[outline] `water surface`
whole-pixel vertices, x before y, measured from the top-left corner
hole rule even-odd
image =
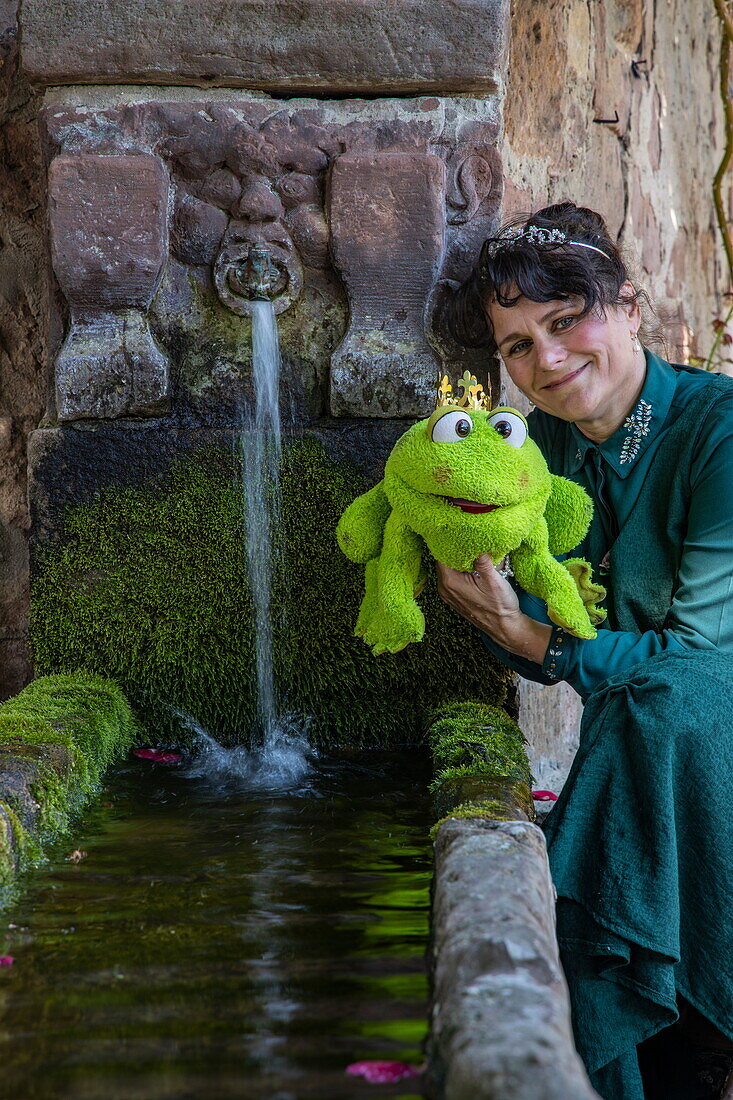
[[[220,1100],[349,1100],[363,1096],[413,1098],[420,1092],[413,1082],[378,1087],[344,1075],[346,1064],[371,1057],[420,1062],[426,1015],[425,953],[431,852],[427,837],[430,823],[425,766],[414,754],[357,758],[347,764],[320,760],[302,787],[288,791],[251,790],[141,761],[119,767],[75,836],[44,869],[28,876],[22,900],[0,914],[0,954],[14,955],[14,967],[0,970],[0,1097],[16,1100]],[[75,846],[88,854],[78,865],[65,859]]]

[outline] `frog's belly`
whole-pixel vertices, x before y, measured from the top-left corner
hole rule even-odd
[[[452,568],[464,571],[472,570],[475,559],[486,552],[498,563],[509,553],[517,549],[533,526],[533,519],[520,505],[481,515],[462,514],[459,522],[453,522],[421,533],[433,557]]]

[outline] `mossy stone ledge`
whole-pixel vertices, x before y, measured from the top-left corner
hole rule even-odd
[[[45,847],[63,835],[98,786],[107,767],[129,749],[136,737],[136,724],[130,707],[118,685],[93,674],[81,673],[40,677],[17,696],[0,705],[0,906],[9,899],[18,872],[41,861]]]
[[[433,762],[434,778],[432,784],[437,821],[431,832],[434,838],[442,822],[452,818],[480,818],[497,821],[535,820],[531,788],[533,781],[525,747],[527,741],[516,723],[502,708],[475,701],[467,700],[450,704],[433,712],[427,736]]]

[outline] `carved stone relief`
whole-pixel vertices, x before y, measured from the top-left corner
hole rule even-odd
[[[170,361],[172,411],[217,423],[233,415],[233,393],[248,393],[248,292],[242,271],[252,244],[268,245],[276,271],[273,288],[289,385],[304,419],[324,414],[391,417],[423,415],[446,357],[456,356],[455,368],[486,368],[486,362],[452,348],[430,322],[440,288],[465,275],[497,216],[501,193],[496,102],[430,98],[392,101],[281,102],[226,93],[205,101],[195,92],[172,101],[146,88],[146,99],[105,103],[111,94],[92,90],[82,105],[76,90],[55,92],[43,113],[51,165],[54,270],[70,307],[72,326],[57,361],[60,418],[159,415],[166,399],[165,362]],[[84,385],[94,371],[94,356],[100,364],[99,384]],[[168,230],[161,219],[170,180]],[[145,253],[145,277],[137,270]]]
[[[167,253],[167,217],[168,179],[164,163],[148,153],[115,156],[73,155],[55,157],[49,172],[49,197],[53,267],[70,308],[70,327],[56,362],[57,415],[64,421],[90,416],[157,415],[167,408],[167,359],[153,343],[145,313],[157,288]]]

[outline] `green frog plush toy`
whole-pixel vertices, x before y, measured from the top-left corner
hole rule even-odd
[[[606,595],[603,588],[592,583],[590,566],[579,558],[558,562],[553,555],[567,553],[580,543],[590,524],[593,503],[581,487],[550,472],[538,447],[529,437],[525,418],[513,408],[466,409],[444,404],[427,419],[416,423],[397,441],[387,461],[383,481],[353,501],[341,517],[337,530],[338,544],[349,559],[366,565],[365,593],[355,631],[378,654],[398,651],[424,637],[425,618],[415,599],[426,580],[423,563],[424,544],[436,560],[463,572],[473,571],[474,559],[487,552],[496,564],[507,558],[518,584],[546,602],[550,619],[579,638],[595,638],[595,625],[605,619],[605,612],[595,605]]]

